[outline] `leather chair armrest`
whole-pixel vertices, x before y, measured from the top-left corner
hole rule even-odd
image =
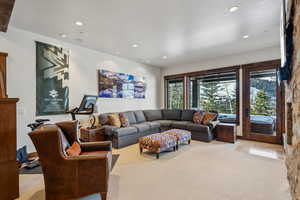
[[[83,152],[101,151],[112,151],[112,146],[111,141],[104,141],[102,142],[93,142],[81,143],[80,145]]]

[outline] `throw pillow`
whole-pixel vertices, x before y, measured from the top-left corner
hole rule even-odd
[[[201,112],[195,112],[193,116],[193,122],[196,124],[201,124],[203,119],[203,113]]]
[[[118,127],[121,127],[121,122],[118,114],[116,113],[111,113],[113,114],[109,114],[108,117],[110,125]]]
[[[79,143],[75,141],[66,151],[67,155],[70,156],[79,156],[81,152],[81,148]]]
[[[119,113],[119,116],[122,128],[123,127],[128,127],[129,126],[129,122],[124,113]]]
[[[217,115],[216,113],[210,112],[205,112],[203,118],[202,124],[207,125],[211,122],[210,121],[216,120],[215,119]]]
[[[109,124],[108,114],[100,114],[99,117],[99,122],[101,125],[105,125]]]

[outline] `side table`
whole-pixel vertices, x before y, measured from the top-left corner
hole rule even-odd
[[[235,143],[236,141],[236,134],[237,136],[236,126],[235,124],[225,123],[219,123],[216,128],[217,138],[218,141],[228,142],[231,143]]]
[[[104,127],[98,127],[96,128],[81,128],[80,131],[80,139],[84,142],[88,142],[105,141],[106,139],[105,135],[105,131]]]

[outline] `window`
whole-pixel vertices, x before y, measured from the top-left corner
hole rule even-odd
[[[231,72],[216,73],[194,76],[190,76],[189,91],[189,105],[190,109],[198,109],[207,111],[212,110],[218,111],[220,114],[219,118],[224,122],[236,122],[237,106],[237,74],[236,70]]]
[[[170,79],[166,80],[167,86],[167,109],[183,109],[184,107],[184,78],[178,78],[174,79]]]

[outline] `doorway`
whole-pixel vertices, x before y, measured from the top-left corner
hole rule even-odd
[[[281,144],[282,142],[282,122],[284,114],[284,107],[283,88],[278,80],[277,73],[278,68],[280,65],[280,61],[273,61],[267,62],[253,64],[244,66],[243,71],[243,138],[263,142]]]

